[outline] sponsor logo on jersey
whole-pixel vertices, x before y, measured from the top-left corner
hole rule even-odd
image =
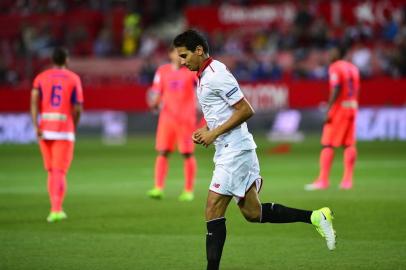
[[[235,93],[238,91],[238,87],[234,87],[234,88],[227,93],[226,92],[226,97],[229,98]]]

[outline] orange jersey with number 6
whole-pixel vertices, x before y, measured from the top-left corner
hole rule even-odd
[[[39,127],[43,134],[43,138],[47,140],[65,140],[74,141],[75,127],[73,117],[73,109],[75,104],[83,103],[83,92],[81,82],[79,76],[73,72],[65,68],[51,68],[39,74],[35,79],[32,87],[39,90],[40,98],[39,113],[40,111],[40,120]]]

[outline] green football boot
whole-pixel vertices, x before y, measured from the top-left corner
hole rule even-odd
[[[189,202],[194,200],[194,193],[192,192],[184,191],[178,198],[179,201],[185,202]]]
[[[336,245],[336,233],[333,227],[333,225],[332,221],[334,217],[332,212],[328,207],[324,207],[320,209],[313,211],[311,216],[311,220],[312,224],[316,227],[316,229],[320,234],[326,240],[327,246],[329,250],[334,250]]]
[[[147,196],[153,199],[162,199],[164,194],[163,195],[163,190],[156,188],[154,188],[152,189],[147,192]]]
[[[57,211],[52,211],[48,216],[46,220],[48,221],[46,222],[52,223],[60,221],[67,218],[67,216],[65,212],[64,211],[60,211],[56,212]]]

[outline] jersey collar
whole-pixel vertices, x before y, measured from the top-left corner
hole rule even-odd
[[[197,77],[200,78],[201,78],[203,72],[210,64],[213,60],[213,58],[212,57],[208,57],[203,63],[197,74]]]

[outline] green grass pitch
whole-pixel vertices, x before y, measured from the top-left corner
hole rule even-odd
[[[213,149],[198,148],[197,155],[199,168],[196,189],[196,200],[191,203],[181,203],[176,200],[183,187],[183,169],[181,157],[176,153],[171,159],[165,199],[161,201],[150,200],[144,194],[151,188],[155,155],[152,137],[130,138],[126,146],[105,146],[97,139],[82,138],[77,142],[75,159],[68,177],[68,191],[65,208],[69,218],[62,223],[47,224],[45,220],[49,208],[46,190],[46,175],[42,168],[42,162],[36,145],[23,146],[0,145],[0,269],[147,269],[184,270],[205,269],[205,235],[204,210],[207,191],[213,168],[212,159]],[[335,226],[338,236],[337,249],[333,252],[328,251],[324,241],[311,226],[299,223],[283,225],[273,224],[249,224],[241,216],[235,204],[231,203],[226,216],[228,233],[221,266],[223,270],[303,269],[406,269],[406,142],[359,142],[359,158],[357,163],[355,188],[350,191],[339,191],[337,187],[342,173],[342,150],[337,152],[332,173],[332,187],[326,192],[305,192],[302,187],[317,175],[319,147],[317,138],[311,138],[300,144],[293,145],[291,153],[279,155],[269,155],[266,150],[272,145],[259,136],[257,140],[261,170],[265,181],[261,196],[263,202],[278,202],[289,206],[312,209],[328,205],[335,211]]]

